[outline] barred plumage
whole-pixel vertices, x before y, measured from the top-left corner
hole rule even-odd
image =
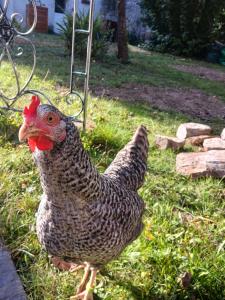
[[[40,242],[50,254],[62,257],[68,257],[77,263],[87,261],[94,265],[102,265],[119,255],[124,248],[128,244],[138,236],[142,228],[142,218],[144,203],[134,190],[142,183],[146,166],[147,150],[148,146],[145,128],[140,127],[131,142],[119,153],[112,164],[103,176],[99,174],[91,162],[81,143],[78,131],[72,123],[67,123],[67,138],[63,143],[56,145],[52,151],[48,152],[36,150],[33,155],[40,171],[41,181],[44,194],[42,198],[37,217],[37,231]],[[134,175],[135,181],[131,180]]]
[[[115,159],[103,175],[99,174],[82,145],[78,130],[69,118],[64,116],[50,105],[40,105],[37,110],[37,118],[41,118],[46,111],[57,113],[60,118],[60,125],[59,135],[63,137],[64,128],[66,133],[64,141],[54,142],[54,147],[47,151],[37,150],[40,141],[36,139],[37,146],[33,154],[34,158],[39,170],[43,194],[38,210],[36,227],[39,240],[48,253],[56,257],[67,258],[76,263],[88,262],[92,266],[99,268],[118,256],[128,244],[138,237],[143,227],[142,218],[144,207],[144,203],[137,193],[137,189],[142,185],[147,167],[148,141],[145,126],[140,126],[132,139],[117,155]],[[26,131],[30,125],[21,126],[20,136],[27,135]],[[49,137],[51,132],[56,132],[56,128],[47,127]]]
[[[124,185],[128,188],[132,190],[137,191],[142,185],[144,181],[144,176],[146,172],[147,168],[147,161],[148,151],[149,145],[147,137],[147,131],[144,126],[140,126],[137,130],[131,141],[118,153],[114,160],[111,164],[107,169],[104,174],[114,179],[114,181]]]

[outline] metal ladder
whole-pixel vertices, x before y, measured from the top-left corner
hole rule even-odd
[[[69,95],[74,95],[79,97],[81,101],[82,105],[81,111],[80,111],[78,115],[82,113],[83,111],[83,129],[85,132],[86,128],[87,110],[87,106],[89,87],[90,66],[91,60],[92,37],[93,33],[94,10],[94,0],[90,0],[89,15],[89,21],[88,28],[87,30],[78,28],[77,30],[76,27],[76,19],[78,11],[77,10],[77,5],[79,0],[74,0],[73,22],[72,43],[71,65],[70,76],[70,84]],[[86,35],[87,35],[88,42],[87,40],[87,45],[86,64],[85,71],[76,70],[75,65],[75,41],[76,33],[80,33]],[[84,79],[84,83],[83,96],[80,95],[75,89],[74,84],[76,77],[83,77]]]

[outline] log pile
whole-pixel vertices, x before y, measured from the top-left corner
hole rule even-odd
[[[196,136],[190,137],[185,139],[185,144],[187,145],[198,146],[202,146],[204,141],[207,139],[215,138],[213,137],[215,136],[203,135],[199,135],[201,136]]]
[[[225,128],[224,128],[221,134],[221,139],[225,140]]]
[[[224,140],[220,138],[210,138],[212,139],[208,139],[204,140],[203,145],[205,151],[216,150],[225,150],[225,140]]]
[[[187,176],[191,176],[193,178],[197,178],[205,176],[212,176],[217,178],[221,178],[225,177],[225,127],[223,130],[220,137],[212,135],[212,128],[207,125],[196,123],[184,123],[179,126],[177,130],[176,137],[161,136],[159,135],[156,136],[156,146],[162,150],[170,148],[174,150],[182,149],[185,145],[198,146],[202,148],[197,152],[187,152],[178,154],[176,158],[176,171],[180,174]]]
[[[175,137],[171,137],[159,135],[156,136],[156,140],[155,142],[158,148],[162,150],[164,150],[170,148],[174,150],[176,150],[180,149],[184,146],[185,142],[185,140],[184,139],[180,139]]]
[[[176,160],[176,169],[178,173],[183,175],[190,176],[193,178],[197,178],[205,176],[212,176],[218,178],[223,178],[225,175],[225,150],[212,150],[205,152],[200,152],[182,153],[178,154]]]

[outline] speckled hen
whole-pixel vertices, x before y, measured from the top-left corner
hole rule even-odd
[[[137,193],[138,189],[143,183],[147,165],[148,141],[145,126],[140,126],[131,140],[117,155],[104,174],[99,174],[83,147],[79,136],[79,132],[72,120],[64,115],[54,107],[46,104],[41,105],[38,97],[33,97],[30,106],[24,109],[24,121],[19,132],[20,141],[28,140],[28,144],[33,152],[34,159],[39,169],[43,194],[37,216],[37,233],[39,241],[47,252],[52,255],[54,264],[63,268],[74,267],[72,263],[80,265],[76,269],[85,268],[84,276],[76,294],[72,299],[82,299],[86,300],[93,299],[92,295],[96,274],[99,268],[118,256],[126,246],[138,237],[143,227],[142,218],[144,207],[144,203]],[[64,260],[70,260],[69,264]]]

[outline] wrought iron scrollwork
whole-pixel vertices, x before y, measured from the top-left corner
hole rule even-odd
[[[33,8],[34,16],[33,23],[28,30],[24,31],[19,30],[17,25],[23,25],[23,16],[18,13],[13,13],[9,19],[7,12],[10,0],[2,0],[4,1],[2,5],[0,5],[0,48],[2,51],[0,54],[0,68],[4,59],[7,59],[11,65],[13,74],[14,74],[16,85],[16,91],[14,95],[8,96],[4,92],[0,87],[0,109],[3,109],[17,111],[21,111],[21,109],[14,107],[19,98],[27,94],[39,95],[43,97],[51,104],[52,104],[48,97],[43,93],[37,90],[31,89],[28,86],[33,77],[36,66],[36,51],[35,46],[31,40],[28,37],[35,29],[37,22],[37,9],[35,0],[29,0],[29,2]],[[91,52],[92,40],[93,24],[94,0],[90,0],[89,23],[88,30],[76,29],[76,16],[77,12],[76,9],[77,5],[76,0],[74,0],[73,25],[73,29],[71,65],[70,84],[70,88],[65,100],[68,105],[78,102],[81,103],[77,113],[72,118],[77,121],[79,117],[83,112],[83,124],[85,130],[87,105],[88,89],[90,66]],[[86,65],[85,72],[79,72],[75,71],[74,60],[74,54],[75,32],[82,32],[88,35]],[[23,46],[18,46],[18,41],[24,44],[30,45],[31,49],[32,63],[32,67],[29,75],[22,85],[20,81],[20,76],[14,57],[18,58],[24,55],[24,51]],[[74,84],[75,76],[80,76],[81,74],[85,77],[84,88],[84,95],[79,94],[74,88]],[[2,102],[3,106],[1,106]]]
[[[3,12],[0,6],[0,13],[2,13],[2,15],[0,19],[0,39],[5,41],[5,43],[10,43],[11,39],[12,40],[16,33],[14,29],[11,25],[6,16]]]
[[[0,98],[4,104],[0,108],[10,110],[17,111],[21,111],[21,109],[15,108],[15,104],[20,97],[27,94],[40,95],[46,99],[50,104],[51,102],[45,94],[39,91],[33,89],[29,89],[28,86],[31,81],[33,77],[36,66],[36,51],[35,46],[31,40],[27,37],[34,31],[37,23],[37,9],[36,5],[35,0],[29,0],[33,7],[34,15],[33,23],[29,29],[25,31],[22,31],[17,28],[15,24],[21,25],[23,22],[23,16],[18,13],[13,13],[9,19],[7,14],[7,10],[9,6],[9,0],[5,0],[3,4],[4,5],[0,5],[0,44],[2,51],[0,55],[0,68],[4,59],[7,59],[11,66],[15,78],[16,84],[16,91],[14,95],[9,96],[4,93],[0,87]],[[14,58],[22,56],[24,52],[23,48],[18,46],[18,41],[31,46],[31,52],[33,60],[32,63],[32,67],[29,75],[24,84],[20,84],[20,78]]]

